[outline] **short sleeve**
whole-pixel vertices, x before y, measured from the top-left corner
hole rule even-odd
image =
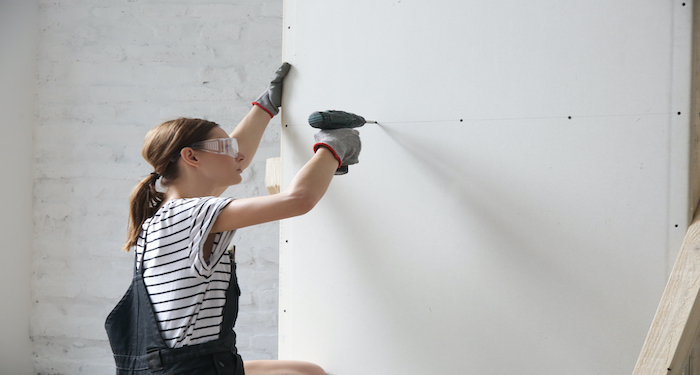
[[[209,263],[203,258],[203,246],[210,232],[213,225],[221,211],[233,200],[232,198],[210,197],[202,198],[192,209],[191,220],[192,218],[190,237],[191,243],[190,252],[191,264],[200,275],[207,277],[211,274],[215,264],[217,263],[230,243],[235,231],[228,231],[220,233],[217,237],[215,241]]]

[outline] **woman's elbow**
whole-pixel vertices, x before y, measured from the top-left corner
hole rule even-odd
[[[294,192],[290,194],[290,198],[292,205],[292,211],[294,212],[294,216],[297,216],[305,214],[311,211],[316,205],[320,199],[320,197],[317,197],[312,194],[301,192]]]

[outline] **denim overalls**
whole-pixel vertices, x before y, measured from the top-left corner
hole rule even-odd
[[[167,347],[161,335],[143,278],[143,256],[138,270],[134,261],[134,276],[132,283],[125,295],[109,315],[106,320],[105,326],[116,363],[116,375],[142,375],[151,374],[166,375],[177,374],[200,375],[244,375],[243,362],[236,349],[236,335],[233,328],[237,316],[240,291],[237,281],[235,264],[231,258],[232,269],[219,339],[205,343],[173,349]]]

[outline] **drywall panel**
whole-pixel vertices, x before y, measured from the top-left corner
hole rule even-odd
[[[286,0],[284,58],[295,66],[285,84],[282,153],[285,184],[311,155],[314,130],[307,125],[307,115],[316,110],[339,109],[357,113],[381,123],[360,128],[364,148],[358,165],[351,167],[348,175],[336,177],[323,200],[310,214],[281,223],[280,357],[316,361],[331,374],[614,374],[632,371],[688,223],[688,145],[691,5],[673,1],[482,1]]]

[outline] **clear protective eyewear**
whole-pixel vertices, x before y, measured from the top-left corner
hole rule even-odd
[[[218,138],[214,139],[210,139],[194,143],[189,146],[190,147],[212,153],[219,154],[225,154],[235,158],[238,156],[238,144],[236,138]]]

